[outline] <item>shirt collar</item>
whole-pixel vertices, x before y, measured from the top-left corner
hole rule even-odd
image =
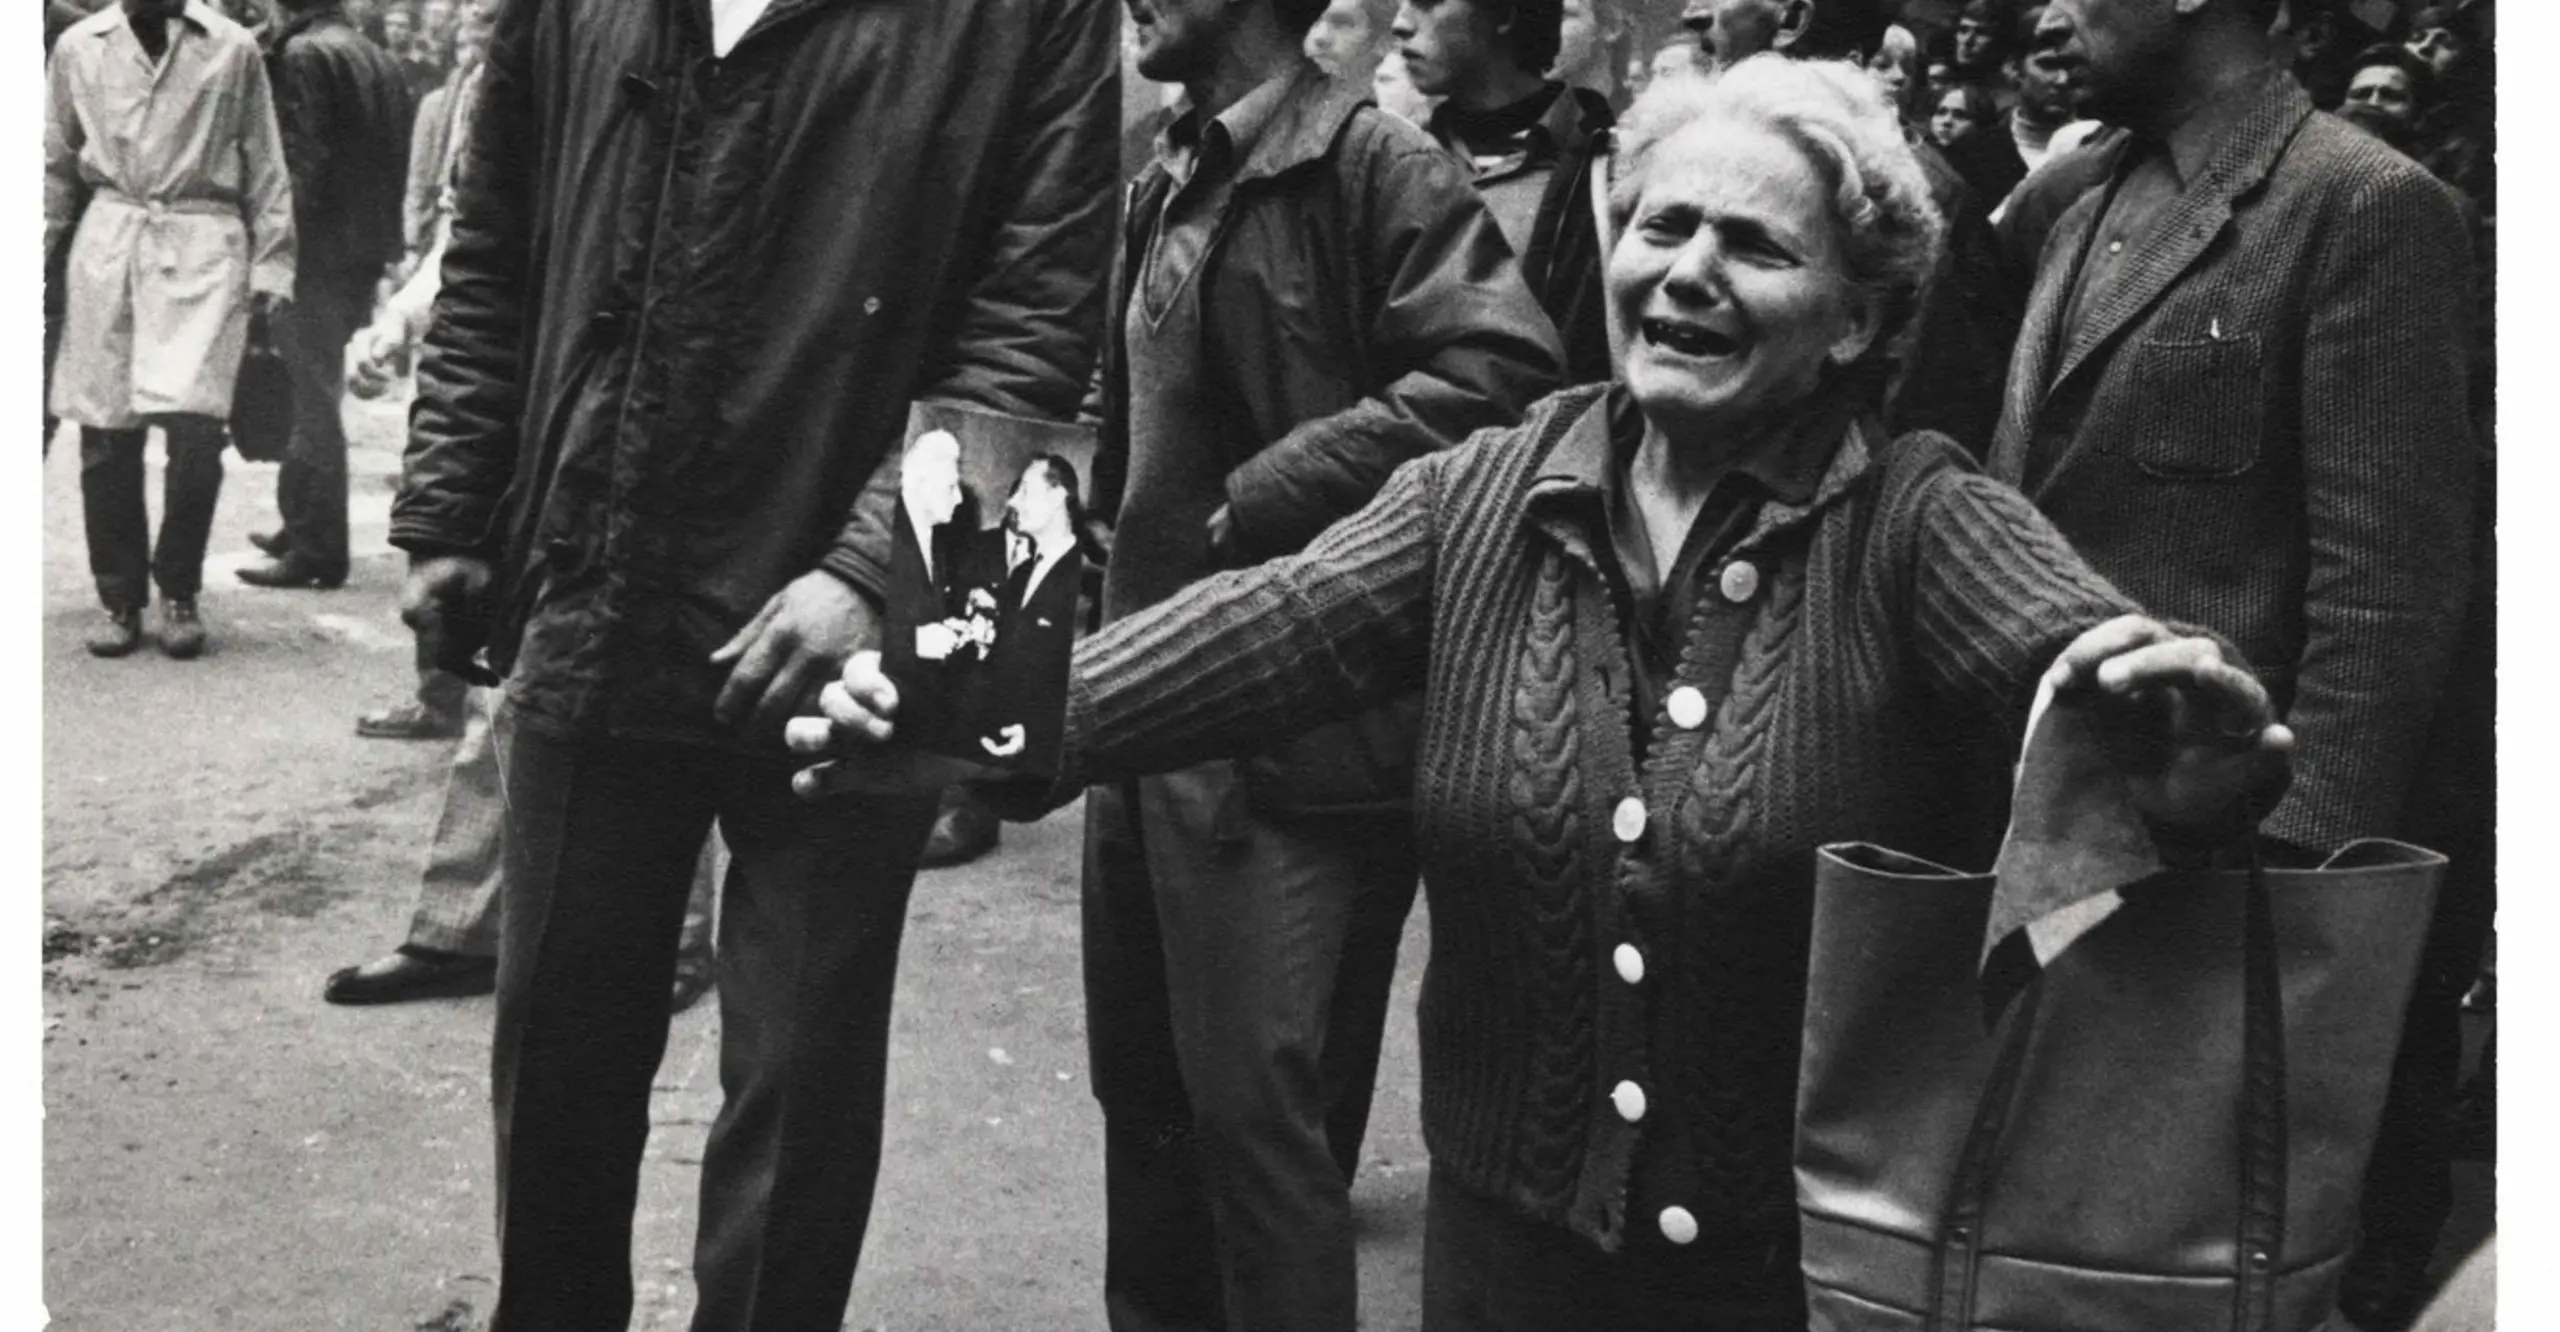
[[[214,12],[201,0],[188,0],[175,15],[201,34],[210,31],[209,19]],[[96,30],[99,36],[110,36],[119,31],[131,32],[132,16],[118,4],[112,6],[119,22],[105,25]]]
[[[1230,164],[1241,162],[1249,155],[1273,121],[1297,74],[1294,66],[1262,82],[1205,124],[1187,100],[1157,139],[1156,154],[1178,178],[1187,178],[1190,167],[1212,160]]]
[[[1820,496],[1842,443],[1858,413],[1853,395],[1818,392],[1802,411],[1772,432],[1762,445],[1733,460],[1715,484],[1735,475],[1747,478],[1769,497],[1791,506],[1805,506]],[[1543,495],[1578,492],[1614,497],[1643,438],[1646,421],[1625,385],[1612,383],[1596,405],[1569,426],[1548,455],[1529,493],[1533,504]]]

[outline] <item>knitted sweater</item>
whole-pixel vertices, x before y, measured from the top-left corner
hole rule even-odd
[[[1297,556],[1209,580],[1088,640],[1079,651],[1069,705],[1070,780],[1105,781],[1244,751],[1418,685],[1426,692],[1415,815],[1433,928],[1420,1014],[1425,1129],[1435,1172],[1614,1249],[1628,1229],[1630,1197],[1683,1204],[1710,1238],[1786,1237],[1794,1228],[1790,1151],[1816,847],[1853,838],[1932,852],[1996,843],[1996,813],[1952,814],[1945,793],[1982,785],[1952,741],[1971,725],[2016,728],[2039,675],[2076,633],[2131,609],[2016,492],[1981,475],[1943,436],[1910,435],[1870,453],[1865,429],[1852,426],[1810,502],[1766,502],[1692,619],[1679,675],[1709,706],[1667,691],[1639,767],[1626,720],[1629,647],[1584,525],[1572,520],[1543,461],[1568,430],[1606,430],[1601,386],[1554,395],[1520,424],[1404,466],[1370,504]],[[1685,1139],[1676,1180],[1634,1180],[1646,1134]],[[1643,1093],[1632,1123],[1622,1082]],[[1630,981],[1621,944],[1643,963]]]

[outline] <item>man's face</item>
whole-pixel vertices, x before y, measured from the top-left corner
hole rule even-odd
[[[455,22],[456,10],[452,0],[425,0],[419,10],[419,27],[430,36],[439,36],[451,30]]]
[[[1993,62],[1997,39],[1994,22],[1988,15],[1969,11],[1959,17],[1954,29],[1953,55],[1956,66],[1969,73],[1980,74]]]
[[[2075,115],[2079,89],[2079,77],[2076,69],[2053,52],[2040,49],[2028,54],[2019,64],[2019,100],[2038,119],[2046,122]]]
[[[2054,0],[2042,17],[2035,42],[2038,58],[2051,62],[2047,68],[2076,82],[2082,93],[2081,113],[2119,126],[2140,124],[2175,84],[2174,72],[2182,38],[2174,0]]]
[[[1776,42],[1783,12],[1780,0],[1690,0],[1681,23],[1698,37],[1702,52],[1722,68],[1772,48]]]
[[[395,48],[406,44],[415,32],[415,18],[408,9],[396,7],[384,12],[381,23],[386,42]]]
[[[948,436],[937,432],[919,438],[909,449],[902,465],[901,482],[903,498],[915,522],[924,529],[949,523],[957,511],[960,499],[958,443]]]
[[[1166,83],[1188,83],[1207,76],[1213,68],[1228,28],[1227,7],[1218,0],[1126,0],[1137,43],[1139,72],[1149,80]]]
[[[1413,86],[1425,96],[1445,96],[1480,83],[1498,62],[1509,59],[1494,18],[1473,0],[1404,0],[1391,27]]]
[[[2346,92],[2342,110],[2351,114],[2349,118],[2365,125],[2390,142],[2399,143],[2414,125],[2417,111],[2412,81],[2407,71],[2388,65],[2376,64],[2356,71]]]
[[[1050,483],[1043,468],[1035,466],[1024,473],[1007,502],[1007,523],[1014,531],[1034,536],[1051,530],[1065,519],[1065,491]]]
[[[2427,62],[2440,78],[2446,77],[2460,61],[2464,52],[2462,39],[2448,27],[2432,26],[2413,33],[2407,43],[2407,49]]]
[[[1364,0],[1334,0],[1308,32],[1304,53],[1336,78],[1345,78],[1371,67],[1369,62],[1381,44],[1382,34],[1374,29]]]

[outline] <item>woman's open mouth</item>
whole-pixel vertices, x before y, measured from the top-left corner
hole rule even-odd
[[[1738,338],[1698,324],[1649,317],[1640,323],[1640,332],[1645,341],[1684,355],[1707,358],[1720,358],[1738,353],[1743,345]]]

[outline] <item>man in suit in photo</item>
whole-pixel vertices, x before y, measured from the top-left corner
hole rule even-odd
[[[2472,583],[2475,463],[2466,392],[2472,282],[2469,246],[2454,197],[2413,162],[2314,106],[2295,76],[2270,59],[2267,0],[2054,0],[2039,38],[2085,74],[2089,114],[2127,132],[2107,146],[2103,181],[2064,212],[2043,246],[1989,467],[2034,500],[2092,565],[2147,608],[2227,634],[2266,683],[2299,740],[2292,787],[2263,826],[2269,838],[2324,853],[2355,837],[2404,835]],[[2368,1247],[2406,1220],[2367,1208]]]
[[[995,643],[983,673],[983,704],[972,713],[974,735],[986,758],[1023,773],[1051,773],[1058,759],[1068,665],[1075,639],[1077,600],[1082,576],[1080,487],[1072,465],[1055,454],[1043,454],[1027,464],[1007,503],[1006,526],[1029,545],[1024,557],[1007,573],[997,598]]]

